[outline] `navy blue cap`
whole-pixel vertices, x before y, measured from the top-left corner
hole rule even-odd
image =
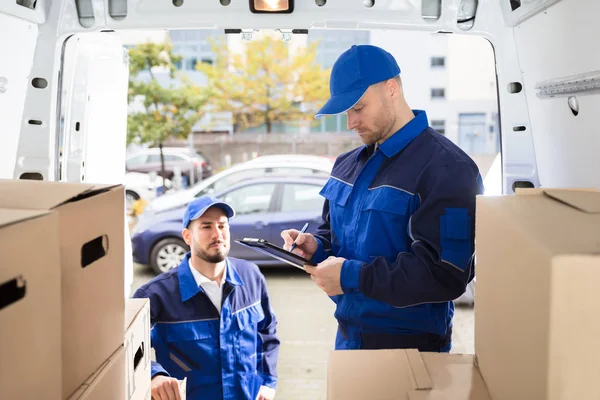
[[[391,54],[379,47],[371,45],[354,45],[340,55],[333,66],[330,78],[330,98],[314,117],[318,118],[323,115],[332,115],[344,113],[354,106],[362,97],[369,86],[395,77],[400,75],[400,69],[395,59]]]
[[[232,218],[235,214],[234,210],[230,205],[215,198],[210,196],[203,196],[196,199],[189,203],[185,212],[183,219],[183,224],[184,228],[187,228],[190,222],[199,218],[211,207],[216,206],[222,209],[225,213],[228,218]]]

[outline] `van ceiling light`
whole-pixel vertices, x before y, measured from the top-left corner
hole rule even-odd
[[[292,13],[294,8],[294,0],[250,0],[250,9],[252,13]]]
[[[537,92],[538,97],[560,97],[569,96],[575,94],[585,94],[600,93],[600,71],[595,71],[593,72],[570,76],[558,79],[545,81],[538,83],[535,88]]]

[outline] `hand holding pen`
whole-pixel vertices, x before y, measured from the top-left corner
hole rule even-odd
[[[302,257],[309,259],[313,256],[318,249],[318,244],[315,238],[312,234],[306,232],[309,225],[307,222],[300,231],[293,229],[285,230],[280,233],[284,241],[284,249],[299,255]]]
[[[290,252],[292,252],[296,247],[297,246],[296,241],[301,234],[305,233],[309,225],[309,223],[305,223],[305,224],[294,241],[290,249]]]

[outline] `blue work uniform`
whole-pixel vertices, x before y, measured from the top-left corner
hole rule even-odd
[[[161,374],[181,379],[187,378],[187,400],[244,399],[255,400],[261,385],[275,388],[277,381],[276,365],[280,343],[276,335],[276,318],[269,302],[265,279],[256,265],[247,261],[233,258],[226,258],[227,264],[220,315],[210,299],[198,285],[190,269],[189,252],[178,267],[155,278],[138,289],[133,297],[150,299],[151,319],[151,339],[157,362],[152,361],[151,371],[152,377]]]
[[[415,118],[377,147],[364,146],[337,157],[330,177],[320,193],[325,199],[322,217],[324,221],[315,234],[319,247],[312,260],[319,263],[331,255],[344,258],[340,279],[344,294],[331,297],[336,304],[335,317],[339,321],[335,349],[417,348],[423,351],[449,351],[451,347],[451,332],[454,309],[453,300],[461,296],[474,276],[474,230],[476,195],[483,193],[483,183],[477,166],[470,157],[448,139],[430,128],[425,111],[414,110]]]

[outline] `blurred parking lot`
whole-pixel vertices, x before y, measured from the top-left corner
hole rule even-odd
[[[326,398],[326,377],[328,352],[333,349],[336,324],[333,314],[334,304],[308,277],[305,273],[292,267],[272,267],[261,269],[266,278],[271,299],[278,321],[278,332],[281,343],[278,366],[279,379],[276,400],[318,400]],[[454,353],[474,353],[473,329],[474,318],[473,308],[456,307],[455,324],[453,333]],[[145,266],[136,264],[133,290],[154,277],[155,273]]]

